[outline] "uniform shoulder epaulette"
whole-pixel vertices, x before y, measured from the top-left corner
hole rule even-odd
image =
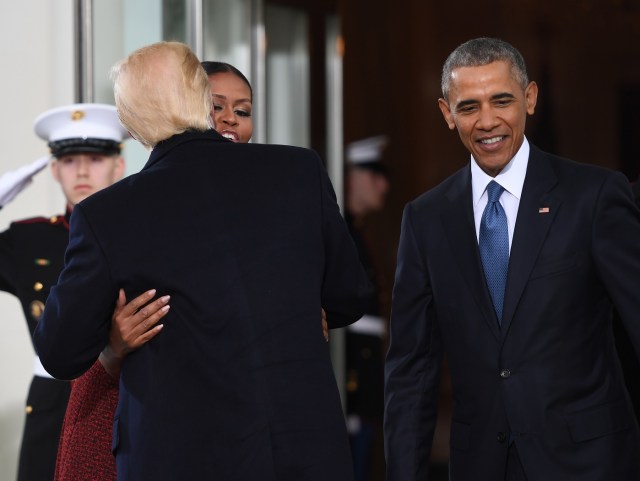
[[[19,225],[34,224],[44,223],[47,224],[62,224],[66,222],[64,215],[56,215],[58,216],[44,217],[36,217],[15,221],[14,223]]]

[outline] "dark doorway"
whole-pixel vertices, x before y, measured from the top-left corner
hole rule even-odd
[[[640,172],[640,86],[632,88],[628,87],[621,90],[620,94],[619,109],[620,126],[619,130],[620,134],[620,169],[630,180],[635,182],[639,178]]]

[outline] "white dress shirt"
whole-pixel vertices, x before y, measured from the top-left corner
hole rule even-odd
[[[499,201],[505,212],[508,224],[509,244],[509,249],[511,249],[516,220],[528,163],[530,148],[526,136],[521,146],[516,154],[498,175],[494,178],[485,173],[478,165],[472,155],[471,160],[472,190],[473,205],[476,233],[478,240],[481,220],[487,201],[487,195],[486,188],[490,181],[494,180],[505,189],[501,196]]]

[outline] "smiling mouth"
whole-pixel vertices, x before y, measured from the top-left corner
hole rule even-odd
[[[485,145],[490,145],[498,142],[503,140],[506,137],[502,136],[496,136],[498,137],[494,137],[486,139],[481,139],[480,142],[481,143]]]
[[[224,131],[220,133],[220,135],[227,139],[237,143],[239,141],[239,137],[237,133],[232,131]]]

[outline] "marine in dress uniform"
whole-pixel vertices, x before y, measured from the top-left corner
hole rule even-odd
[[[37,217],[13,222],[0,236],[0,289],[16,296],[20,300],[30,334],[33,333],[42,315],[50,287],[55,284],[64,264],[64,255],[69,239],[69,218],[73,204],[67,197],[68,204],[65,213],[51,217]],[[60,432],[69,396],[70,387],[68,382],[54,379],[46,372],[36,356],[34,363],[34,374],[26,401],[26,416],[18,469],[18,481],[44,481],[53,479]],[[35,120],[34,127],[37,135],[47,141],[53,157],[59,159],[69,155],[81,153],[93,153],[101,155],[119,156],[123,139],[129,134],[120,125],[114,107],[100,104],[74,104],[45,112]],[[0,204],[4,205],[13,199],[17,193],[29,183],[32,176],[48,164],[51,157],[47,156],[14,172],[6,174],[0,178]]]
[[[388,187],[386,166],[381,162],[383,150],[387,143],[386,136],[375,136],[351,143],[346,147],[347,170],[347,183],[345,219],[359,254],[360,259],[374,288],[370,296],[365,314],[361,319],[346,328],[346,368],[347,422],[354,463],[356,481],[371,480],[372,467],[375,463],[375,451],[376,437],[380,433],[383,413],[383,366],[384,360],[383,345],[386,334],[387,321],[381,314],[381,281],[364,234],[362,223],[365,216],[382,208]],[[379,459],[384,456],[380,450]]]

